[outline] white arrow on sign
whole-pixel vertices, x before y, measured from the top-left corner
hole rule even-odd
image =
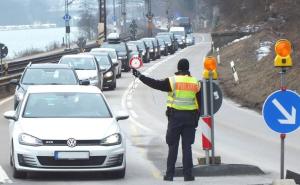
[[[280,103],[277,99],[273,99],[272,102],[285,117],[287,119],[282,119],[278,120],[281,124],[292,125],[296,124],[296,110],[292,105],[292,114],[288,113],[287,111]]]

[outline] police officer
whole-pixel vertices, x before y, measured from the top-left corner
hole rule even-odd
[[[173,178],[175,170],[175,165],[177,158],[180,135],[182,140],[183,164],[183,169],[184,181],[192,181],[195,179],[192,173],[193,163],[191,146],[194,142],[196,128],[198,124],[199,112],[199,102],[200,85],[197,79],[191,76],[189,70],[189,63],[187,59],[184,58],[179,60],[177,68],[178,68],[178,72],[176,72],[174,76],[161,80],[156,80],[145,76],[135,69],[133,69],[133,75],[137,77],[145,84],[152,88],[163,91],[168,92],[167,109],[166,114],[168,118],[168,127],[166,135],[166,141],[169,149],[168,154],[166,174],[164,176],[164,181],[173,181]]]

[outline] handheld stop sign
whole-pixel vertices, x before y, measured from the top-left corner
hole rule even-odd
[[[143,66],[143,63],[141,58],[139,57],[134,56],[134,57],[131,58],[129,64],[131,68],[138,69]]]
[[[212,72],[212,76],[215,81],[218,77],[217,72],[216,70],[217,66],[216,62],[217,64],[216,58],[212,56],[207,56],[209,57],[206,57],[204,61],[204,65],[203,78],[208,79],[210,78],[209,75],[210,70]]]
[[[292,51],[292,46],[290,41],[285,39],[281,39],[277,41],[275,45],[275,51],[277,55],[276,56],[274,62],[274,66],[277,67],[290,67],[294,64],[292,64],[292,60],[290,55]]]

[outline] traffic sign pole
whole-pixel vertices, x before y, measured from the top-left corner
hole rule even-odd
[[[280,175],[281,179],[284,179],[284,169],[285,153],[285,142],[286,134],[282,134],[280,135],[281,141],[281,160],[280,171]]]
[[[215,150],[214,133],[214,109],[213,90],[213,72],[211,71],[209,71],[209,78],[210,76],[209,80],[210,88],[209,90],[210,94],[210,110],[211,116],[210,114],[211,118],[211,134],[212,150],[212,164],[215,164]]]

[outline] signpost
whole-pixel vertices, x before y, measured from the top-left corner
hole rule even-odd
[[[280,171],[280,175],[281,179],[284,179],[284,166],[285,146],[285,142],[286,134],[294,131],[299,128],[300,124],[299,115],[300,117],[300,99],[299,95],[295,92],[287,89],[285,82],[285,75],[288,67],[292,67],[293,65],[292,60],[290,55],[292,50],[291,43],[285,39],[281,39],[276,42],[275,47],[276,57],[274,61],[274,67],[280,67],[281,71],[279,72],[281,79],[281,85],[280,90],[273,93],[265,100],[262,111],[264,119],[267,124],[269,128],[276,132],[280,133],[281,144]]]
[[[211,138],[207,138],[207,139],[211,139],[211,163],[215,165],[215,153],[214,132],[214,101],[214,97],[215,99],[213,85],[213,80],[216,80],[218,77],[216,69],[216,58],[210,56],[205,58],[204,64],[203,81],[203,99],[204,105],[202,109],[204,109],[203,115],[206,116],[205,119],[211,119],[205,121],[209,123],[211,131],[211,135],[210,133]],[[209,152],[210,148],[205,148],[206,156],[206,164],[209,164]],[[209,112],[208,110],[209,107]]]

